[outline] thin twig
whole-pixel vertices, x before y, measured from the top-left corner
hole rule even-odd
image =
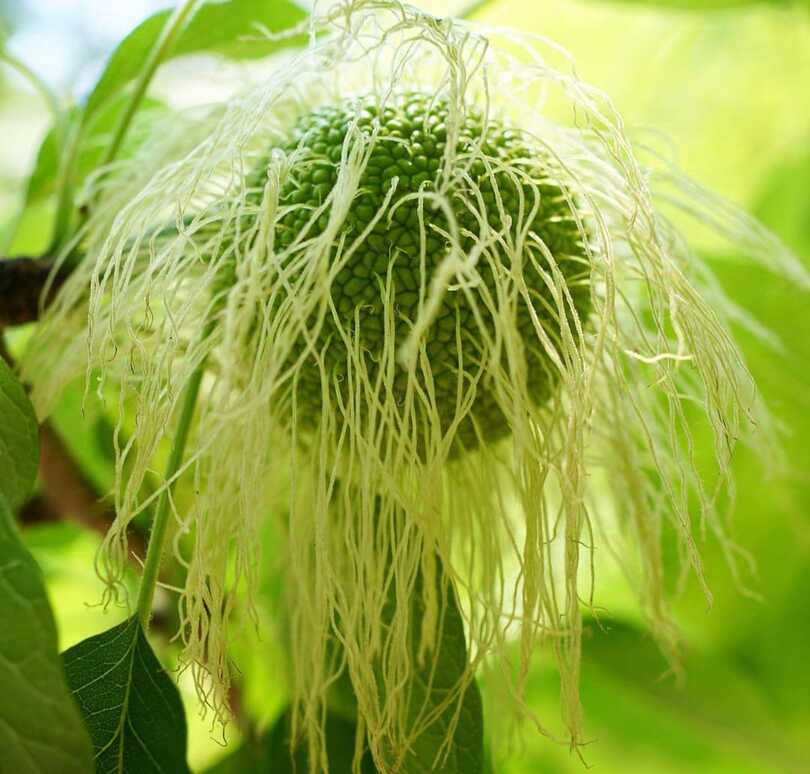
[[[59,100],[44,80],[37,75],[27,64],[6,50],[0,51],[0,61],[2,61],[14,69],[28,81],[42,98],[55,120],[58,116],[60,112]]]
[[[113,136],[102,157],[99,167],[106,166],[115,160],[157,69],[171,50],[197,7],[199,0],[185,0],[168,19],[152,49],[147,56],[140,74],[135,83],[130,97],[113,131]],[[74,193],[77,159],[88,125],[93,116],[84,110],[79,121],[72,123],[65,141],[61,168],[57,212],[52,251],[62,248],[69,236],[74,204]],[[87,212],[79,212],[79,228],[87,216]]]
[[[159,37],[147,58],[137,80],[131,97],[115,129],[114,135],[102,159],[100,166],[105,166],[113,161],[121,147],[125,136],[135,115],[140,107],[142,101],[157,69],[171,50],[191,17],[199,0],[188,0],[178,6],[173,14],[167,21]]]

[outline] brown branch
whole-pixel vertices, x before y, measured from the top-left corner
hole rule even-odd
[[[57,509],[53,507],[49,500],[41,495],[33,495],[19,510],[17,515],[20,522],[26,525],[33,525],[52,522],[56,522],[61,520],[61,515]]]
[[[15,258],[0,259],[0,327],[19,325],[37,320],[42,308],[52,301],[55,294],[67,277],[69,272],[66,267],[59,270],[53,278],[49,288],[47,296],[43,299],[43,292],[54,267],[54,260],[50,257],[19,257]]]
[[[257,731],[245,707],[243,687],[240,675],[238,673],[233,676],[229,687],[228,696],[228,705],[231,715],[244,739],[254,743],[256,742],[258,735]]]
[[[101,497],[92,483],[78,467],[66,445],[50,423],[44,422],[40,429],[40,459],[39,474],[43,489],[43,500],[65,520],[73,522],[104,535],[114,519],[114,511]],[[130,529],[128,537],[131,550],[141,559],[145,556],[146,544],[144,534]]]

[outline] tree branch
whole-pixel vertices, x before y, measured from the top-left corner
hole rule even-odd
[[[64,520],[79,524],[104,536],[114,518],[114,511],[99,495],[94,485],[77,466],[64,442],[50,423],[44,422],[40,429],[40,459],[39,474],[43,489],[43,498],[55,512],[60,513]],[[128,537],[131,550],[141,559],[146,555],[146,545],[144,535],[130,528]]]
[[[65,281],[69,273],[67,268],[60,269],[52,280],[46,297],[43,298],[43,292],[55,264],[51,257],[18,257],[16,258],[0,259],[0,327],[19,325],[37,320],[41,310],[51,302],[57,291]]]

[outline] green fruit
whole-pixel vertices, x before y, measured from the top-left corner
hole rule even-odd
[[[420,233],[419,200],[397,203],[411,193],[436,190],[442,174],[447,137],[447,102],[421,93],[407,93],[381,111],[376,100],[368,97],[322,107],[299,120],[288,148],[297,159],[281,193],[281,207],[297,204],[280,217],[276,232],[277,248],[288,248],[320,234],[327,224],[326,214],[311,223],[313,211],[327,199],[337,180],[344,140],[353,120],[369,136],[376,125],[380,130],[340,235],[349,244],[366,228],[380,210],[395,178],[397,182],[395,195],[367,237],[336,276],[330,293],[342,325],[359,337],[367,370],[374,384],[385,331],[381,291],[391,270],[396,318],[396,346],[405,340],[418,313],[420,285],[429,290],[434,272],[447,255],[448,218],[427,199],[423,204],[424,231]],[[485,123],[481,114],[471,110],[463,120],[452,171],[467,169],[468,181],[454,175],[446,194],[452,206],[465,255],[475,244],[481,229],[481,215],[471,212],[469,203],[485,212],[485,233],[507,231],[513,240],[521,224],[523,233],[534,232],[546,243],[568,285],[581,321],[589,312],[588,269],[581,231],[560,188],[544,176],[548,154],[505,126],[492,121]],[[481,330],[465,292],[449,290],[444,296],[440,311],[425,337],[436,397],[436,409],[444,432],[455,419],[459,376],[476,376],[482,350]],[[548,397],[556,377],[540,342],[526,301],[520,300],[511,327],[523,343],[528,385],[533,400],[539,404]],[[479,443],[473,421],[484,440],[495,440],[510,430],[487,378],[478,380],[471,412],[458,427],[457,440],[467,448]],[[553,342],[559,340],[557,305],[542,276],[527,258],[529,249],[541,267],[549,267],[539,247],[524,247],[523,276],[532,296],[531,306]],[[332,314],[327,314],[315,346],[322,355],[333,385],[344,385],[350,357]],[[320,418],[322,397],[321,370],[311,356],[300,369],[296,398],[300,419],[313,424]],[[505,249],[491,246],[489,259],[482,256],[477,265],[484,287],[497,300],[496,272],[509,272],[511,261]],[[407,372],[399,365],[392,392],[379,398],[403,403],[407,382]],[[481,287],[472,289],[486,330],[493,332],[497,322],[485,305]],[[424,278],[420,263],[420,241],[425,240]],[[526,214],[539,203],[527,230]],[[471,161],[470,150],[478,143],[481,151]],[[352,322],[359,310],[359,330]]]

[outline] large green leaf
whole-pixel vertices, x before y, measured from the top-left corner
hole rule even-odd
[[[472,681],[462,697],[457,726],[446,754],[443,745],[458,708],[457,699],[441,710],[434,719],[412,742],[407,754],[398,757],[391,752],[387,765],[401,774],[425,774],[430,771],[445,774],[483,774],[487,771],[483,743],[483,716],[481,696],[477,684]],[[450,580],[443,575],[437,561],[437,587],[444,601],[440,642],[432,656],[416,669],[408,690],[408,713],[411,726],[419,720],[420,725],[437,710],[463,677],[468,666],[468,658],[463,620]],[[289,708],[280,717],[268,735],[256,746],[245,744],[210,769],[206,774],[241,774],[245,772],[283,774],[309,771],[305,741],[290,751]],[[326,747],[330,774],[350,774],[355,742],[355,723],[349,719],[349,702],[345,696],[332,708],[330,695],[330,709],[326,721]],[[412,607],[414,664],[419,663],[417,630],[424,614],[419,578],[411,598],[400,601]],[[368,753],[362,763],[362,772],[370,774],[376,770]],[[392,597],[384,615],[393,616],[397,602]]]
[[[64,774],[88,774],[93,771],[91,744],[69,692],[57,647],[57,634],[40,569],[21,541],[5,498],[0,496],[0,640],[0,770],[17,774],[41,774],[46,771]]]
[[[3,497],[11,509],[15,509],[24,502],[30,493],[35,480],[38,466],[39,453],[38,425],[33,409],[24,389],[2,357],[0,357],[0,497]]]
[[[226,0],[222,2],[204,2],[190,20],[167,55],[168,58],[201,52],[216,52],[235,58],[255,58],[265,56],[286,45],[301,43],[301,38],[275,42],[266,38],[261,31],[281,32],[302,21],[307,15],[298,5],[288,0]],[[108,99],[117,93],[138,75],[145,59],[157,41],[172,11],[166,10],[151,16],[135,28],[116,48],[99,80],[87,99],[84,110],[91,115]]]
[[[403,774],[421,774],[438,771],[448,774],[482,774],[484,767],[483,731],[483,714],[481,697],[477,684],[473,681],[468,685],[462,698],[458,721],[449,749],[442,747],[458,709],[458,701],[453,701],[419,734],[402,760],[392,754],[391,762]],[[438,709],[463,677],[468,667],[468,657],[463,620],[452,584],[443,571],[437,558],[437,590],[443,602],[441,620],[441,639],[434,653],[416,668],[409,690],[409,718],[411,725],[429,716]],[[420,578],[411,601],[413,628],[412,634],[413,664],[419,664],[418,650],[419,646],[418,629],[424,615]]]
[[[287,709],[277,720],[269,734],[263,759],[265,771],[275,774],[292,774],[309,771],[309,758],[305,744],[299,744],[293,750],[290,746],[291,722],[291,710]],[[330,774],[351,774],[354,755],[356,731],[356,725],[341,715],[329,711],[325,725],[326,751]],[[360,767],[363,774],[375,774],[376,769],[368,752],[364,757]]]
[[[183,774],[189,771],[186,761],[187,728],[182,703],[176,685],[163,669],[152,651],[137,617],[132,618],[69,649],[63,654],[68,683],[82,711],[95,748],[97,774]]]
[[[310,769],[306,744],[302,742],[291,748],[290,737],[291,709],[287,708],[279,717],[268,733],[256,744],[245,743],[212,767],[206,770],[206,774],[306,774]],[[330,774],[351,774],[357,725],[339,714],[328,712],[325,723],[326,753]],[[372,759],[367,752],[361,763],[361,774],[377,774]]]

